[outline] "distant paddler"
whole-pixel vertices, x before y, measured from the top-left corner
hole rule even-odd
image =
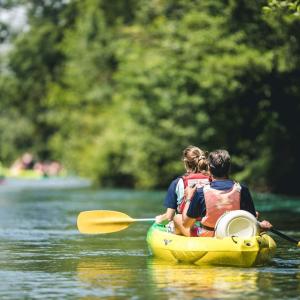
[[[21,157],[16,160],[10,168],[9,172],[11,176],[16,176],[20,175],[23,170],[33,170],[35,163],[35,161],[32,154],[28,152],[25,152]]]

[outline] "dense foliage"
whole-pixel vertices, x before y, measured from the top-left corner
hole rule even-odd
[[[43,159],[59,159],[70,169],[94,179],[98,184],[144,188],[163,187],[176,175],[184,171],[180,159],[182,149],[191,143],[209,150],[226,147],[233,156],[233,176],[261,190],[299,194],[296,182],[297,177],[300,127],[296,125],[300,109],[300,48],[299,19],[295,13],[289,14],[278,10],[264,1],[228,0],[187,1],[181,0],[157,0],[73,1],[55,0],[43,1],[19,1],[28,8],[28,28],[13,39],[14,46],[1,66],[2,70],[0,78],[1,108],[0,115],[1,133],[0,160],[8,164],[20,153],[30,150]]]

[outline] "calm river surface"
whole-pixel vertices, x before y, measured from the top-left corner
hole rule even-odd
[[[180,264],[174,265],[153,259],[149,256],[145,239],[149,224],[136,223],[123,231],[111,234],[91,236],[79,234],[76,227],[76,219],[79,212],[85,210],[104,209],[122,211],[136,218],[152,218],[162,210],[162,203],[165,192],[143,192],[135,191],[78,189],[58,190],[46,187],[25,189],[11,188],[0,185],[0,299],[83,299],[87,300],[102,299],[274,299],[300,299],[300,249],[289,243],[275,236],[278,247],[275,259],[267,266],[256,268],[202,267]],[[262,218],[269,219],[277,229],[281,229],[285,233],[300,240],[300,203],[293,199],[276,196],[255,196],[256,208],[261,211]]]

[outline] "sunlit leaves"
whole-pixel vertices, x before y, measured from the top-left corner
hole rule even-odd
[[[299,53],[300,38],[297,17],[282,13],[282,8],[275,6],[299,1],[271,1],[269,6],[281,12],[268,15],[262,13],[263,1],[201,1],[167,0],[67,1],[52,0],[48,1],[29,1],[29,30],[15,39],[15,48],[10,57],[8,73],[12,77],[1,77],[6,83],[0,87],[4,100],[12,115],[20,117],[18,126],[25,126],[28,130],[23,132],[26,137],[33,131],[32,137],[17,150],[24,151],[26,147],[33,147],[34,151],[60,159],[68,168],[94,179],[98,184],[145,188],[166,186],[173,177],[184,172],[180,157],[183,148],[191,143],[209,150],[222,147],[227,148],[233,156],[232,170],[237,179],[244,180],[260,187],[279,186],[282,177],[287,178],[292,165],[291,159],[287,165],[282,157],[294,157],[299,151],[299,145],[291,141],[300,134],[291,120],[296,119],[299,112]],[[18,136],[10,139],[5,135],[7,146],[0,159],[8,159],[7,153],[17,145]],[[8,117],[0,117],[4,127],[8,121]],[[273,171],[278,167],[285,175]]]

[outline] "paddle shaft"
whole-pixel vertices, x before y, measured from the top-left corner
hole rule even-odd
[[[151,222],[156,220],[153,218],[135,219],[114,218],[110,219],[100,219],[100,218],[93,221],[91,222],[94,224],[105,224],[109,223],[109,224],[113,223],[120,224],[125,224],[137,222]]]
[[[295,244],[299,247],[300,247],[300,242],[293,238],[284,234],[281,232],[273,228],[270,228],[269,231],[288,241]],[[259,227],[260,226],[260,222],[258,222]]]
[[[270,231],[275,234],[286,240],[296,244],[297,245],[299,245],[299,241],[298,241],[295,239],[286,235],[279,231],[275,229],[271,228]]]
[[[144,218],[142,219],[133,219],[134,221],[139,222],[150,222],[155,221],[155,218]]]

